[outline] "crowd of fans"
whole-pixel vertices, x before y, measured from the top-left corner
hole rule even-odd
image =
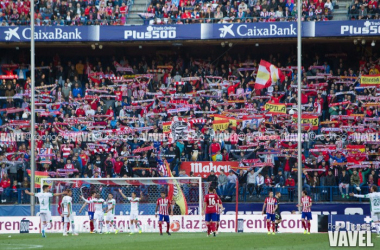
[[[379,18],[380,11],[380,7],[378,4],[378,0],[376,0],[364,1],[354,0],[352,5],[350,6],[349,13],[350,19],[355,20],[359,19],[360,20],[373,19],[378,20]]]
[[[153,0],[145,13],[141,13],[141,17],[151,19],[154,23],[161,24],[207,23],[250,22],[257,22],[294,21],[297,17],[297,9],[294,0],[267,0],[263,1],[257,0],[235,1],[206,1],[190,0],[186,1],[182,0],[177,3],[171,1],[157,0]],[[123,0],[80,0],[76,1],[60,0],[38,0],[35,5],[35,18],[37,26],[54,25],[124,25],[133,1]],[[30,24],[30,0],[17,0],[12,1],[0,1],[0,20],[1,26],[27,25]],[[334,6],[331,0],[306,0],[302,2],[302,18],[306,21],[322,21],[331,20]],[[368,15],[372,12],[374,17],[377,11],[377,1],[371,1],[368,5],[365,1],[363,6],[369,6]],[[376,4],[373,11],[370,3]],[[353,6],[359,7],[359,3]]]
[[[80,0],[76,1],[64,0],[40,0],[35,3],[35,18],[37,26],[48,25],[75,25],[79,26],[84,25],[123,25],[125,24],[129,9],[133,2],[134,1],[122,0]],[[0,18],[1,26],[27,25],[30,24],[30,0],[20,0],[14,1],[0,1]]]
[[[190,23],[209,23],[250,22],[264,22],[287,21],[293,21],[297,19],[297,9],[294,0],[274,0],[262,1],[258,0],[240,1],[215,1],[205,2],[196,0],[192,1],[181,0],[178,6],[170,2],[153,0],[146,11],[156,18],[155,23],[175,23],[179,24]],[[333,4],[330,0],[302,1],[302,18],[306,21],[326,21],[332,19]]]
[[[345,63],[356,60],[345,55],[326,55],[323,59],[318,56],[304,60],[304,68],[302,74],[302,105],[305,123],[301,130],[306,133],[313,132],[316,137],[302,143],[303,180],[297,180],[297,142],[286,137],[266,137],[298,132],[293,114],[297,99],[297,74],[295,57],[268,56],[267,60],[278,67],[285,75],[283,81],[276,81],[270,88],[256,89],[254,84],[260,58],[237,58],[227,54],[214,62],[209,58],[168,57],[131,59],[114,57],[72,61],[55,56],[48,62],[39,62],[36,71],[36,114],[30,114],[30,70],[25,61],[9,62],[0,65],[2,82],[0,86],[0,141],[1,145],[0,162],[0,184],[1,202],[29,202],[23,192],[29,186],[30,152],[31,143],[29,137],[31,115],[35,115],[37,137],[35,137],[37,170],[46,173],[51,177],[82,177],[87,178],[110,177],[152,177],[166,176],[162,166],[163,159],[167,161],[175,176],[187,176],[180,163],[187,161],[237,161],[241,165],[227,173],[212,173],[205,180],[218,188],[219,195],[227,199],[233,195],[234,185],[238,181],[244,196],[253,199],[254,194],[258,197],[268,188],[278,188],[288,194],[289,200],[294,200],[295,184],[299,181],[319,199],[332,200],[334,195],[339,194],[346,200],[348,191],[366,192],[368,186],[380,184],[378,135],[364,139],[355,137],[355,133],[379,132],[380,111],[376,86],[360,86],[359,75],[379,75],[380,61],[373,57],[363,57],[353,68]],[[285,104],[286,110],[271,112],[264,105],[269,103],[273,106]],[[228,123],[226,127],[218,127],[217,115],[224,117]],[[164,134],[170,137],[147,137],[146,133]]]

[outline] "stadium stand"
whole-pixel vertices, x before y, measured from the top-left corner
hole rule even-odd
[[[378,131],[380,111],[376,87],[360,84],[357,77],[369,77],[380,74],[380,59],[364,55],[359,61],[349,55],[335,54],[305,57],[302,85],[303,131],[314,138],[303,142],[303,180],[296,179],[296,140],[290,135],[296,131],[294,116],[296,100],[296,62],[293,57],[282,55],[267,57],[268,62],[278,67],[281,75],[272,87],[260,89],[254,88],[260,60],[251,54],[245,57],[225,55],[217,61],[212,57],[196,59],[185,56],[140,57],[132,60],[125,56],[118,58],[105,57],[94,59],[80,59],[62,58],[58,54],[48,61],[39,61],[36,70],[37,100],[36,105],[36,131],[40,138],[36,141],[37,170],[50,176],[95,178],[99,176],[105,177],[162,176],[159,161],[164,158],[169,162],[175,176],[186,176],[190,174],[180,169],[183,162],[216,161],[238,161],[239,167],[217,177],[211,175],[202,177],[217,187],[220,196],[227,200],[236,194],[243,201],[259,200],[271,189],[278,190],[292,202],[294,198],[295,185],[301,181],[316,201],[355,200],[347,196],[348,191],[366,193],[371,185],[380,184]],[[0,88],[1,161],[0,180],[1,203],[28,203],[29,199],[24,193],[29,186],[30,144],[27,139],[30,123],[30,72],[26,60],[21,58],[12,60],[3,59],[0,66],[2,82]],[[156,138],[143,138],[144,132],[167,134],[172,134],[172,138],[162,142]],[[234,193],[234,184],[238,180],[241,187],[239,194]],[[127,141],[106,136],[127,135]],[[90,134],[96,138],[95,142],[88,137],[79,137]],[[190,133],[184,141],[182,137],[185,130]]]

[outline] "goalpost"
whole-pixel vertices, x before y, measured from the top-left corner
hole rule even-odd
[[[59,193],[68,189],[72,190],[73,213],[75,216],[75,226],[77,232],[89,232],[89,220],[87,212],[87,207],[80,212],[79,211],[85,203],[80,197],[82,196],[86,199],[91,196],[92,191],[98,193],[103,200],[108,200],[108,194],[111,193],[116,201],[115,212],[115,220],[117,228],[124,232],[128,232],[130,223],[129,219],[130,205],[129,201],[123,199],[119,192],[119,188],[125,196],[130,197],[132,192],[141,199],[139,203],[139,220],[143,232],[158,232],[158,219],[155,218],[156,200],[161,197],[161,192],[165,192],[168,198],[174,200],[174,216],[170,217],[170,231],[189,232],[202,232],[205,228],[202,215],[203,203],[203,196],[207,194],[210,183],[202,181],[201,177],[152,177],[150,178],[45,178],[41,179],[40,186],[49,185],[51,193]],[[47,232],[62,232],[61,218],[58,212],[58,205],[62,197],[53,197],[51,201],[52,221],[51,227]]]

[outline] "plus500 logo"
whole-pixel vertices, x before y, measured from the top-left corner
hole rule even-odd
[[[141,32],[134,30],[126,30],[124,33],[124,39],[171,39],[176,38],[176,28],[174,27],[157,27],[148,26],[146,32]]]

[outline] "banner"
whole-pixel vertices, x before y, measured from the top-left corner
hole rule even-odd
[[[224,161],[214,162],[204,161],[201,161],[197,162],[182,162],[180,170],[186,170],[186,174],[190,176],[190,172],[193,172],[195,177],[199,176],[203,178],[207,178],[212,170],[214,171],[216,175],[219,175],[221,170],[224,170],[225,173],[227,173],[232,169],[230,168],[235,168],[239,167],[239,162],[235,161]]]
[[[184,216],[178,215],[170,216],[171,224],[169,229],[173,232],[202,232],[207,230],[204,220],[204,216],[192,215]],[[8,216],[2,218],[3,225],[11,225],[0,227],[0,234],[20,233],[20,224],[22,220],[29,220],[29,233],[40,233],[41,229],[41,225],[39,216],[12,217]],[[258,215],[239,215],[238,219],[244,220],[243,231],[246,233],[267,233],[266,222],[266,215],[261,215],[261,211]],[[279,227],[283,233],[303,233],[301,214],[281,214],[282,220]],[[153,223],[157,220],[154,215],[139,215],[138,218],[143,233],[155,233],[159,232],[158,223]],[[235,215],[220,215],[219,232],[235,232],[235,226],[236,219]],[[88,216],[74,216],[77,233],[90,233],[90,224]],[[58,216],[52,216],[52,221],[46,231],[48,233],[62,233],[63,228],[62,217]],[[129,232],[130,224],[129,216],[121,215],[113,217],[117,227],[122,232]],[[311,233],[318,233],[318,217],[313,215],[313,220],[311,220]],[[13,241],[6,245],[11,249]],[[164,222],[162,230],[166,230],[166,225]],[[15,242],[14,248],[17,248],[19,243]]]
[[[319,123],[319,119],[318,116],[312,115],[302,115],[301,118],[301,123],[304,124],[311,124],[313,126],[312,130],[318,130]],[[297,115],[293,115],[293,122],[297,123]]]
[[[47,172],[37,171],[35,171],[35,188],[41,188],[41,179],[45,178],[49,178],[49,176]],[[28,169],[27,172],[30,177],[31,175],[31,170]],[[52,184],[45,181],[44,185],[50,185]]]
[[[209,115],[214,117],[214,121],[226,120],[226,118],[229,122],[230,123],[231,123],[233,127],[236,127],[237,125],[237,119],[221,115],[215,114],[213,115]]]
[[[101,41],[99,42],[114,41],[118,42],[127,41],[157,41],[180,40],[209,40],[232,39],[261,39],[284,38],[296,38],[297,34],[297,25],[293,22],[253,22],[251,23],[232,23],[224,24],[214,23],[191,24],[191,26],[183,25],[147,25],[125,26],[113,26],[109,25],[99,26],[36,26],[34,36],[37,42],[76,42]],[[302,37],[338,37],[361,36],[379,36],[380,32],[380,22],[377,20],[358,20],[354,21],[314,22],[302,22]],[[0,26],[0,42],[26,42],[30,41],[31,31],[29,26]]]
[[[99,41],[100,30],[100,26],[94,26],[36,26],[35,28],[34,37],[37,42],[69,42],[92,41]],[[31,34],[31,30],[29,26],[10,26],[6,27],[0,27],[0,42],[26,42],[30,41]]]
[[[269,102],[265,104],[264,109],[269,111],[269,113],[276,114],[285,114],[287,113],[286,106],[285,104],[281,104],[269,103]]]
[[[253,117],[251,116],[243,116],[242,119],[242,127],[243,129],[248,126],[248,127],[253,128],[251,127],[256,126],[257,129],[261,123],[261,122],[265,120],[264,117],[260,116]]]
[[[347,145],[347,150],[351,149],[355,149],[360,151],[362,153],[366,152],[365,151],[365,145]]]
[[[360,85],[361,86],[376,86],[380,85],[380,75],[364,75],[366,76],[361,76]]]
[[[173,122],[169,121],[171,122],[164,122],[163,125],[163,133],[170,133],[171,131],[171,123]]]
[[[176,204],[180,207],[181,213],[183,215],[188,215],[188,208],[186,199],[180,185],[177,180],[173,180],[173,183],[175,184],[169,184],[168,197],[169,200],[174,200]],[[164,163],[166,168],[167,174],[168,172],[168,177],[173,177],[170,167],[167,161],[165,159]]]
[[[219,120],[213,121],[213,127],[214,131],[223,131],[227,129],[228,129],[229,123],[230,125],[229,120],[225,120],[227,119],[223,120]]]

